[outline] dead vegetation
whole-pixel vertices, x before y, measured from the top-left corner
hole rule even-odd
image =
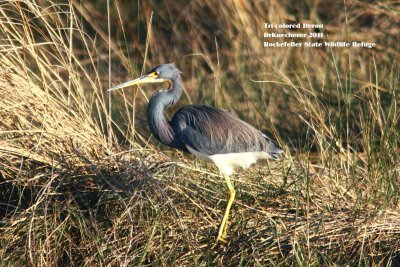
[[[108,6],[91,6],[89,1],[57,3],[36,1],[7,1],[0,4],[0,231],[0,260],[7,265],[94,265],[117,266],[148,265],[247,265],[315,265],[365,265],[394,266],[400,264],[399,163],[399,80],[398,61],[399,7],[395,2],[353,3],[334,2],[330,5],[313,1],[309,4],[287,6],[279,2],[255,3],[248,1],[198,1],[187,4],[169,1],[162,10],[157,1],[144,2],[133,16],[129,11],[133,4],[116,1],[110,6],[110,20],[103,20]],[[139,73],[143,61],[148,66],[175,60],[183,71],[187,88],[184,102],[200,102],[226,108],[274,135],[285,146],[285,155],[280,162],[262,162],[234,177],[237,196],[233,209],[229,245],[211,248],[226,201],[226,190],[215,167],[178,152],[170,152],[148,138],[144,110],[151,89],[131,89],[113,97],[111,106],[106,91],[110,84],[110,72],[115,84]],[[274,24],[283,21],[324,22],[329,40],[348,38],[378,42],[377,49],[327,50],[264,49],[261,45],[262,27],[266,19]],[[207,19],[210,14],[217,19]]]

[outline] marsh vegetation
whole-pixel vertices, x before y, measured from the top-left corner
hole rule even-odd
[[[400,220],[399,205],[400,163],[399,61],[400,7],[398,3],[387,1],[266,1],[108,1],[24,1],[1,1],[0,7],[0,261],[6,265],[76,265],[97,266],[170,265],[277,266],[364,265],[395,266],[400,264]],[[145,112],[148,98],[158,87],[131,88],[112,95],[105,91],[112,86],[138,76],[149,68],[167,62],[175,62],[182,71],[186,89],[178,108],[188,103],[201,103],[226,109],[270,135],[284,147],[285,153],[280,161],[264,161],[232,177],[237,191],[229,232],[229,244],[210,249],[226,204],[227,190],[215,166],[162,146],[152,138],[147,128]],[[279,23],[283,21],[322,24],[328,41],[365,41],[378,43],[375,48],[263,48],[264,22]]]

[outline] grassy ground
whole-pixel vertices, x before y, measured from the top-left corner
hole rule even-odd
[[[270,1],[266,2],[240,1],[163,1],[134,2],[130,1],[86,1],[57,2],[29,1],[0,1],[0,261],[6,265],[103,265],[108,266],[163,265],[279,266],[296,265],[396,266],[400,264],[399,163],[400,120],[399,103],[399,61],[400,7],[397,2],[370,2]],[[192,102],[212,105],[227,109],[269,134],[284,147],[285,153],[280,161],[265,161],[233,177],[237,193],[228,233],[230,243],[211,249],[226,203],[227,189],[214,166],[162,146],[151,137],[146,126],[145,107],[154,87],[128,89],[110,96],[105,90],[115,84],[137,76],[144,70],[164,62],[175,62],[182,71],[187,90],[179,106]],[[376,49],[277,49],[263,49],[263,22],[277,23],[298,21],[325,24],[325,40],[346,40],[377,42]]]

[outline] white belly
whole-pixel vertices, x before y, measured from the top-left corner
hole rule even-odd
[[[235,168],[240,167],[244,169],[249,167],[260,159],[272,158],[267,152],[253,152],[233,153],[223,154],[207,155],[199,152],[188,146],[186,147],[191,153],[200,158],[214,162],[222,173],[226,175],[231,175],[234,171]]]

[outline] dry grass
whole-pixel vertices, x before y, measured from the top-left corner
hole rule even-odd
[[[194,1],[187,4],[169,0],[167,5],[152,1],[141,4],[115,1],[109,7],[111,20],[104,20],[108,6],[74,1],[62,4],[30,1],[0,1],[0,235],[0,260],[6,265],[95,265],[118,266],[147,265],[261,265],[352,265],[399,265],[400,240],[399,187],[400,182],[399,147],[400,136],[398,36],[400,32],[399,5],[394,2],[365,3],[356,1],[345,5],[341,1],[324,4],[317,1],[293,4],[270,1],[266,4],[248,1]],[[251,169],[237,174],[234,178],[237,195],[229,231],[230,244],[211,249],[226,202],[226,189],[215,167],[178,152],[171,152],[149,139],[144,113],[147,98],[153,88],[127,90],[111,98],[105,93],[112,79],[116,83],[138,75],[144,62],[149,66],[175,60],[183,71],[187,87],[184,102],[200,102],[226,108],[274,136],[285,148],[285,155],[280,162],[261,162]],[[261,39],[265,20],[275,23],[283,21],[324,22],[329,40],[365,40],[378,42],[377,49],[263,49]]]

